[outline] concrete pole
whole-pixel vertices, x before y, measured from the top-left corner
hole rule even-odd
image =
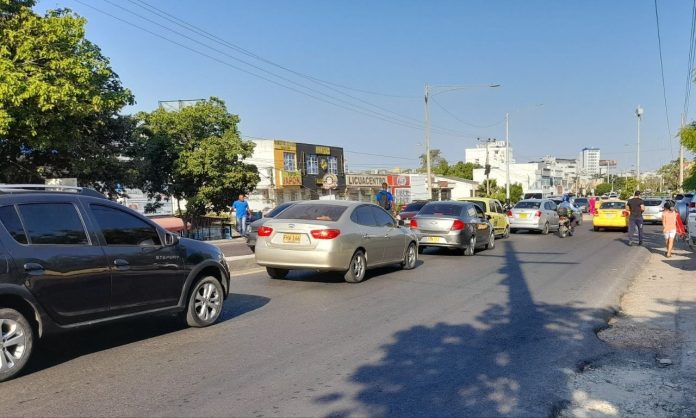
[[[486,182],[487,188],[486,186],[487,192],[487,197],[490,197],[490,187],[489,174],[490,170],[489,165],[489,147],[490,139],[489,137],[486,141],[486,170],[488,170],[488,172],[486,175]]]
[[[505,118],[505,129],[506,151],[506,204],[510,204],[511,200],[510,185],[510,157],[509,134],[509,113],[506,113]]]
[[[684,173],[684,147],[681,141],[681,136],[679,142],[680,147],[679,158],[679,178],[678,191],[683,193]],[[681,119],[681,128],[684,129],[685,120],[685,116],[682,112]]]
[[[429,86],[426,81],[425,86],[424,102],[425,110],[425,143],[427,184],[427,200],[432,199],[432,179],[431,166],[430,143],[430,133],[429,100]]]

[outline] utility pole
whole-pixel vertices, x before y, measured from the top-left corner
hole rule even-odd
[[[644,112],[643,108],[640,105],[636,108],[635,113],[638,119],[637,142],[636,171],[637,189],[640,190],[640,149],[641,131],[640,133],[641,126],[641,122],[642,116]]]
[[[681,141],[681,136],[679,139],[680,150],[679,155],[679,178],[678,191],[683,193],[684,173],[684,147]],[[682,112],[681,117],[681,128],[684,129],[685,120],[685,116]]]
[[[427,182],[427,200],[432,199],[432,179],[431,166],[430,143],[430,132],[429,99],[429,95],[430,89],[428,84],[426,81],[425,86],[424,98],[425,114],[425,150]]]
[[[509,134],[509,113],[506,113],[505,118],[505,130],[506,152],[506,204],[509,205],[511,201],[510,184],[510,157]]]
[[[486,160],[485,165],[486,185],[486,189],[487,197],[491,196],[490,195],[490,182],[489,177],[491,168],[489,162],[489,144],[497,140],[490,138],[484,140],[486,145]],[[478,141],[483,141],[479,138],[477,138]]]

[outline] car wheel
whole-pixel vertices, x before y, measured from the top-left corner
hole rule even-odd
[[[600,231],[600,228],[595,226],[594,228],[593,226],[593,231],[598,232]]]
[[[285,269],[281,269],[277,268],[267,267],[266,269],[268,274],[272,279],[281,280],[285,279],[289,272],[289,270]]]
[[[510,226],[506,227],[505,232],[504,230],[503,238],[509,238],[509,237],[511,233],[511,231],[509,227]]]
[[[346,282],[353,283],[359,283],[364,279],[366,270],[366,259],[364,254],[361,250],[357,250],[354,254],[350,262],[348,271],[344,274],[344,278]]]
[[[549,233],[549,223],[547,222],[544,226],[541,232],[542,235],[548,235]]]
[[[33,348],[33,339],[34,333],[32,327],[26,318],[19,312],[13,309],[8,308],[0,309],[0,382],[10,379],[19,373],[27,363],[32,352]]]
[[[488,242],[486,245],[486,249],[491,250],[495,248],[495,234],[491,231]]]
[[[404,270],[408,270],[416,268],[418,250],[416,248],[416,244],[411,242],[406,250],[404,259],[401,265]]]
[[[223,300],[223,289],[221,284],[217,278],[211,276],[207,276],[198,281],[194,286],[189,298],[185,317],[187,325],[191,327],[205,327],[211,325],[216,322],[222,312]]]
[[[473,234],[470,238],[468,246],[465,248],[463,254],[466,256],[473,256],[475,253],[476,242],[476,238]]]
[[[249,247],[252,252],[255,252],[255,247],[254,245],[250,245]]]

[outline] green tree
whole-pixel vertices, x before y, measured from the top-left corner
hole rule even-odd
[[[143,112],[138,114],[140,143],[138,165],[143,188],[150,196],[169,195],[187,201],[186,214],[194,220],[209,211],[222,212],[237,194],[252,191],[260,179],[256,166],[243,162],[253,154],[254,142],[241,140],[237,126],[240,117],[228,112],[223,100],[213,97],[177,111],[168,111],[162,108],[149,113]]]
[[[491,179],[486,181],[486,180],[478,187],[477,192],[477,196],[483,197],[496,198],[500,190],[495,179]],[[502,191],[504,196],[505,191],[503,187]],[[503,196],[503,201],[505,200]]]
[[[670,190],[674,191],[679,189],[679,160],[674,160],[664,165],[656,171],[662,178],[664,182],[664,187],[666,190]]]
[[[680,130],[680,136],[681,144],[692,152],[696,154],[696,122],[693,122]],[[696,164],[693,164],[689,173],[687,177],[685,177],[683,187],[687,190],[692,190],[696,189]]]
[[[120,155],[131,143],[132,123],[126,118],[118,116],[118,111],[135,101],[131,92],[123,86],[98,47],[85,38],[85,19],[67,10],[51,10],[41,16],[31,10],[34,0],[0,0],[0,140],[0,182],[38,182],[50,177],[77,177],[81,184],[92,185],[107,191],[113,191],[115,184],[107,183],[117,179],[127,184],[132,177],[132,166]]]
[[[440,166],[440,160],[444,160],[441,150],[437,149],[431,149],[430,152],[431,165],[431,169],[434,173],[434,167]],[[420,168],[421,172],[427,172],[427,168],[426,153],[419,155],[420,163]]]
[[[608,193],[612,191],[612,185],[609,183],[599,183],[595,188],[595,192],[594,190],[595,195],[601,196],[602,195]]]
[[[473,180],[473,170],[477,168],[481,168],[481,166],[477,164],[471,163],[463,163],[462,161],[458,161],[455,165],[450,165],[448,171],[448,175],[470,180]]]
[[[451,175],[450,171],[450,167],[447,161],[443,158],[442,158],[438,160],[437,164],[432,166],[431,169],[434,174],[443,176],[450,175]]]

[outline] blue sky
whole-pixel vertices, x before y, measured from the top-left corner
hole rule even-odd
[[[390,97],[340,89],[335,91],[185,31],[137,6],[138,0],[81,0],[88,4],[226,62],[342,106],[358,105],[360,113],[346,110],[258,78],[134,28],[73,0],[42,0],[36,9],[67,7],[88,18],[88,38],[100,46],[125,85],[135,92],[137,104],[126,112],[155,109],[159,100],[222,97],[231,112],[240,114],[242,135],[315,142],[345,147],[349,169],[418,165],[417,156],[423,152],[423,85],[473,85],[500,83],[500,88],[473,87],[437,95],[431,105],[431,122],[438,127],[432,135],[432,147],[442,149],[448,161],[464,160],[464,149],[475,145],[477,137],[504,139],[504,113],[511,112],[510,136],[518,162],[549,154],[572,158],[585,146],[601,147],[603,158],[617,159],[624,169],[635,164],[637,123],[634,108],[643,105],[641,170],[655,169],[679,154],[676,140],[669,141],[661,85],[654,3],[650,0],[584,1],[486,0],[477,1],[273,0],[242,1],[144,0],[150,4],[268,60],[306,75],[352,88],[404,97]],[[667,91],[672,135],[676,134],[684,102],[692,2],[685,0],[658,0]],[[213,51],[120,9],[115,4],[173,28],[225,53]],[[232,59],[237,57],[314,90],[309,91]],[[395,117],[394,112],[410,126],[392,121]],[[358,153],[391,155],[396,158],[376,157]],[[696,119],[695,104],[687,119]]]

